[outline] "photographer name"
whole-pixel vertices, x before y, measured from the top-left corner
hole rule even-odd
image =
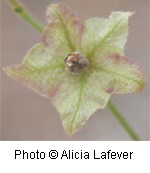
[[[132,159],[133,155],[133,152],[119,151],[114,151],[110,150],[104,151],[99,151],[95,150],[88,152],[90,151],[85,151],[81,150],[77,151],[73,150],[64,150],[60,151],[56,150],[51,150],[48,152],[40,152],[39,150],[33,151],[35,152],[30,152],[23,150],[15,150],[15,159],[48,159],[46,158],[53,159],[68,159],[72,160],[77,159],[83,160],[81,159],[96,159],[94,160],[103,159],[123,159]]]

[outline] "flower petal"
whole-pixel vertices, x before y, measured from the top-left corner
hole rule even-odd
[[[4,69],[8,75],[9,76],[22,82],[29,87],[37,91],[44,96],[49,97],[54,94],[61,82],[64,75],[64,67],[65,69],[64,63],[59,56],[59,54],[55,55],[55,52],[49,48],[46,47],[42,44],[37,44],[30,50],[29,51],[24,60],[22,65],[10,67]]]
[[[48,7],[46,15],[47,17],[47,25],[43,34],[43,42],[46,46],[61,50],[61,51],[65,51],[67,53],[73,52],[79,50],[80,46],[80,41],[83,31],[84,28],[83,25],[75,15],[69,8],[60,3],[56,4],[52,4]]]
[[[97,75],[95,75],[95,80],[99,80],[99,83],[101,83],[101,86],[110,94],[119,94],[132,93],[137,92],[142,90],[145,84],[145,77],[143,73],[140,68],[136,65],[134,64],[126,58],[116,54],[106,58],[103,61],[101,65],[101,67],[97,68]]]
[[[128,17],[132,15],[132,13],[130,12],[113,12],[110,17],[109,19],[97,18],[92,18],[87,20],[85,24],[85,30],[83,38],[82,50],[85,55],[93,60],[100,60],[102,57],[110,55],[113,53],[123,54],[123,52],[124,46],[127,40],[128,30]]]
[[[56,95],[52,98],[53,102],[60,114],[63,122],[63,125],[66,131],[70,134],[74,134],[89,118],[96,110],[100,108],[104,108],[109,100],[110,94],[101,88],[99,83],[97,83],[97,80],[93,80],[93,75],[88,74],[87,76],[83,75],[83,76],[78,75],[72,76],[65,78],[63,83],[58,90]]]

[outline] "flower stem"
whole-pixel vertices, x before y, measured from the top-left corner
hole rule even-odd
[[[120,112],[116,107],[112,101],[110,100],[108,103],[108,107],[110,110],[114,115],[120,123],[130,136],[133,140],[138,141],[140,140],[138,136],[135,131],[134,131],[126,120]]]
[[[23,19],[34,27],[37,31],[42,32],[43,30],[43,25],[36,20],[25,8],[18,0],[8,0],[13,7],[14,11],[20,15]]]

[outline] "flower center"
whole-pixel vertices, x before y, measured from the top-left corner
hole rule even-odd
[[[66,57],[65,61],[66,67],[68,71],[75,74],[84,72],[87,68],[89,64],[89,63],[88,59],[82,56],[77,52],[73,52],[71,53]]]

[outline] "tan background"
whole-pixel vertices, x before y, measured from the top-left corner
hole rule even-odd
[[[2,140],[131,140],[113,116],[107,109],[98,111],[94,114],[83,128],[71,138],[67,136],[62,127],[59,116],[49,100],[41,97],[29,89],[25,87],[18,82],[11,80],[2,71],[2,109],[1,113]],[[103,17],[108,17],[111,11],[119,10],[124,11],[134,11],[135,13],[130,22],[130,32],[126,48],[126,55],[132,60],[141,65],[147,75],[148,75],[148,0],[71,0],[64,0],[63,2],[69,6],[75,11],[77,12],[79,17],[84,20],[85,19],[96,16]],[[2,66],[4,67],[13,64],[19,64],[29,48],[41,40],[40,34],[27,24],[14,15],[10,8],[9,4],[3,0],[2,3],[2,26],[1,30],[2,38]],[[122,95],[114,96],[113,99],[126,118],[134,128],[143,140],[149,140],[149,128],[148,105],[148,83],[146,87],[140,94]],[[21,0],[31,12],[40,20],[45,24],[45,8],[52,1],[48,0]]]

